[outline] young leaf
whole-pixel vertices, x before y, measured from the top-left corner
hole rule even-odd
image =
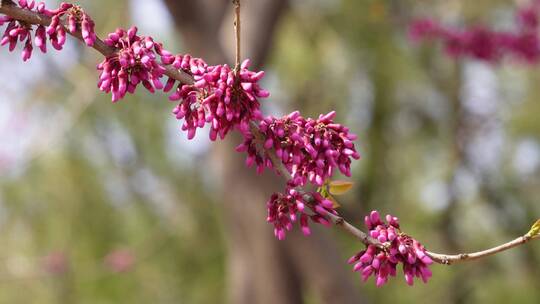
[[[353,184],[353,182],[347,181],[330,181],[328,185],[329,192],[333,195],[341,195],[346,193],[352,188]]]
[[[534,223],[529,231],[526,235],[528,237],[534,237],[540,235],[540,219]]]

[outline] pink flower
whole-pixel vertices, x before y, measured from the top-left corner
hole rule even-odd
[[[94,32],[94,23],[86,13],[78,6],[66,3],[62,3],[60,8],[51,11],[46,8],[44,2],[37,3],[33,0],[19,0],[18,3],[21,8],[45,15],[52,18],[49,26],[45,27],[41,25],[37,26],[35,33],[34,43],[44,54],[47,50],[47,38],[51,41],[52,46],[57,50],[61,50],[66,40],[66,32],[61,18],[66,15],[69,22],[68,30],[74,34],[78,29],[81,29],[83,39],[87,45],[92,46],[97,38]],[[33,26],[24,22],[16,20],[6,16],[0,16],[0,26],[9,23],[0,42],[2,46],[9,44],[9,50],[14,51],[18,41],[25,41],[22,53],[22,58],[24,62],[30,59],[33,51],[32,36],[34,30]]]
[[[292,187],[288,186],[285,193],[274,193],[267,203],[267,208],[268,212],[267,221],[274,225],[274,235],[280,240],[285,239],[286,231],[292,230],[294,222],[299,222],[304,235],[310,235],[311,231],[308,223],[310,219],[313,222],[329,226],[330,222],[327,217],[327,213],[337,214],[333,207],[333,203],[326,199],[316,192],[307,194],[313,199],[308,202],[304,199],[305,195]]]
[[[259,127],[264,136],[264,141],[263,145],[265,150],[273,149],[284,165],[291,174],[293,179],[289,182],[296,186],[303,186],[309,182],[317,186],[322,186],[325,180],[331,177],[336,169],[346,176],[350,176],[351,159],[357,159],[361,158],[356,150],[353,142],[356,138],[355,134],[350,133],[348,128],[333,122],[335,112],[331,112],[325,115],[320,115],[318,119],[304,118],[297,111],[281,118],[269,117],[262,120]],[[255,138],[250,134],[246,134],[245,141],[236,148],[238,152],[247,152],[246,164],[250,166],[256,163],[259,173],[265,167],[274,168],[267,151],[262,155],[258,154]]]
[[[476,27],[466,31],[463,35],[464,47],[471,56],[477,59],[488,61],[496,61],[500,57],[501,53],[501,45],[497,43],[497,33],[491,31],[485,28],[481,27]]]
[[[476,25],[469,28],[457,29],[442,25],[430,19],[421,19],[412,21],[409,27],[409,35],[413,41],[438,39],[442,40],[447,54],[453,57],[470,57],[475,59],[494,63],[498,62],[504,56],[512,56],[527,63],[536,63],[540,58],[540,40],[537,33],[539,22],[538,12],[540,8],[540,1],[535,1],[529,6],[521,9],[517,11],[518,32],[506,32],[494,31],[484,27]]]
[[[426,250],[418,241],[400,231],[399,219],[390,215],[386,215],[386,223],[382,221],[377,211],[372,211],[370,215],[365,217],[365,224],[369,231],[370,237],[376,239],[381,243],[387,246],[383,249],[370,245],[364,250],[351,257],[347,263],[354,264],[353,270],[356,272],[360,271],[363,282],[371,276],[375,277],[377,287],[384,285],[390,276],[395,278],[398,264],[402,263],[404,276],[408,285],[413,285],[415,277],[421,278],[425,284],[432,275],[429,267],[433,262],[431,258],[426,254]]]
[[[92,47],[97,38],[94,29],[95,24],[88,14],[79,6],[63,2],[58,10],[46,11],[45,14],[50,16],[52,19],[51,23],[47,29],[47,33],[51,36],[54,32],[58,33],[64,31],[64,27],[62,24],[62,20],[66,20],[68,31],[73,34],[80,30],[85,44]]]
[[[20,41],[25,41],[25,45],[22,53],[22,57],[23,61],[27,61],[31,57],[32,51],[32,28],[31,26],[13,19],[6,19],[1,23],[9,22],[4,33],[0,42],[1,46],[9,45],[9,50],[10,52],[14,50],[19,40]]]
[[[58,275],[63,274],[67,272],[69,268],[69,261],[68,257],[64,252],[60,251],[56,251],[50,253],[44,257],[43,264],[44,270],[48,273],[54,275]]]
[[[166,69],[158,62],[156,57],[161,56],[162,63],[170,61],[170,53],[162,49],[162,45],[156,42],[151,37],[137,36],[137,27],[132,27],[127,31],[123,29],[118,29],[114,32],[109,34],[107,39],[103,40],[107,45],[117,50],[114,54],[105,58],[97,67],[101,72],[98,84],[99,89],[105,92],[112,92],[112,101],[115,102],[123,98],[128,92],[132,94],[140,83],[151,92],[155,92],[156,89],[160,90],[164,87],[160,80]]]
[[[116,273],[126,272],[130,270],[133,266],[135,262],[135,257],[131,251],[126,249],[118,249],[109,253],[104,259],[104,264],[112,271]]]
[[[539,22],[538,10],[539,8],[540,2],[536,1],[530,6],[522,8],[517,11],[517,20],[520,26],[526,31],[534,31],[538,28]]]
[[[523,33],[513,36],[509,39],[508,48],[510,51],[514,53],[516,57],[522,59],[526,62],[532,63],[536,63],[540,58],[540,40],[537,34],[528,32],[523,32]]]
[[[197,128],[203,128],[206,124],[210,124],[210,140],[223,139],[229,131],[237,127],[241,130],[247,130],[249,122],[254,119],[261,119],[260,106],[258,99],[270,96],[267,90],[262,89],[258,83],[264,77],[264,72],[255,72],[248,70],[250,63],[249,59],[243,62],[238,73],[227,65],[209,66],[200,59],[193,58],[189,55],[177,55],[172,65],[186,72],[194,77],[195,84],[180,84],[169,98],[172,101],[181,101],[173,112],[177,119],[183,119],[182,130],[188,131],[188,139],[194,138]]]
[[[33,26],[24,22],[16,20],[7,16],[0,16],[0,26],[3,26],[6,22],[8,24],[4,33],[0,41],[0,46],[9,45],[9,52],[13,51],[19,41],[25,41],[21,56],[23,61],[28,61],[31,57],[33,49],[32,40]],[[18,3],[21,8],[36,12],[43,13],[45,9],[43,2],[36,6],[35,0],[30,1],[20,0]],[[44,37],[43,36],[40,32],[40,37]]]
[[[418,41],[426,39],[431,39],[435,37],[439,34],[439,24],[430,19],[419,19],[413,21],[409,26],[409,37],[414,41]]]

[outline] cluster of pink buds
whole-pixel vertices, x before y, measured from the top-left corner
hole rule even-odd
[[[471,28],[461,29],[456,29],[447,27],[431,19],[424,19],[416,20],[410,24],[409,32],[412,39],[416,41],[421,40],[433,40],[438,39],[442,40],[447,53],[454,57],[469,57],[480,60],[491,62],[496,62],[506,55],[510,55],[521,60],[528,62],[538,62],[540,59],[540,39],[537,34],[539,19],[538,13],[540,9],[540,1],[535,1],[529,6],[518,10],[517,15],[518,30],[514,32],[494,31],[482,26],[475,26]]]
[[[151,37],[137,36],[137,27],[133,27],[128,30],[118,29],[114,32],[109,34],[104,41],[107,45],[116,49],[114,54],[105,58],[97,67],[101,72],[100,79],[97,86],[103,91],[112,93],[112,98],[113,102],[117,101],[125,96],[128,92],[132,94],[140,83],[151,92],[154,93],[156,89],[161,91],[164,87],[160,80],[165,71],[164,67],[158,63],[157,56],[160,56],[163,64],[169,64],[174,60],[174,56],[169,52],[163,49],[162,44],[155,42]]]
[[[45,6],[45,2],[37,2],[33,0],[19,0],[18,4],[20,8],[35,12],[51,18],[51,22],[49,26],[39,25],[35,31],[34,43],[44,54],[47,50],[47,39],[49,39],[53,47],[57,50],[61,50],[66,41],[66,30],[62,22],[62,17],[66,15],[68,24],[67,28],[70,33],[76,33],[80,28],[83,39],[88,46],[92,46],[97,38],[94,29],[94,23],[88,15],[78,6],[66,3],[62,3],[58,9],[54,10],[48,10]],[[32,25],[26,23],[3,15],[0,19],[0,27],[5,23],[9,23],[0,42],[2,46],[8,44],[10,52],[14,50],[18,41],[25,41],[22,56],[23,61],[30,59],[33,51],[32,34],[34,30]]]
[[[299,220],[302,232],[306,235],[310,235],[311,232],[308,223],[309,220],[327,226],[331,225],[327,217],[327,213],[337,214],[331,201],[322,197],[319,193],[315,193],[304,194],[291,187],[288,187],[285,194],[281,193],[274,193],[267,203],[268,216],[266,220],[274,225],[274,235],[280,240],[285,239],[286,231],[290,231],[293,227],[293,223]]]
[[[13,51],[19,41],[25,41],[22,53],[22,60],[26,61],[30,59],[33,51],[32,37],[33,29],[32,25],[26,23],[6,16],[0,16],[0,26],[2,26],[6,23],[8,23],[7,27],[0,41],[0,45],[3,46],[9,43],[9,52]],[[37,5],[33,0],[29,1],[21,0],[18,5],[22,8],[40,13],[46,13],[45,5],[42,1]],[[39,26],[35,34],[35,44],[44,52],[46,52],[46,41],[47,37],[43,26]],[[52,44],[58,46],[62,40],[58,40],[58,35],[49,36]],[[64,36],[64,42],[65,40],[65,34]]]
[[[400,230],[398,218],[390,215],[386,215],[386,224],[382,221],[377,211],[372,211],[370,215],[365,217],[365,224],[369,232],[370,237],[377,240],[382,244],[384,248],[380,248],[374,245],[368,245],[366,249],[358,253],[349,259],[349,264],[355,264],[353,270],[360,271],[363,281],[366,281],[372,274],[375,278],[377,287],[384,285],[388,280],[389,276],[395,277],[399,262],[403,264],[403,271],[407,284],[413,285],[415,277],[421,278],[425,284],[432,275],[429,267],[433,262],[431,258],[427,255],[424,247],[417,241],[401,232]]]
[[[84,11],[80,6],[67,3],[61,3],[60,8],[52,11],[46,11],[45,14],[51,16],[52,18],[51,22],[47,29],[47,34],[52,35],[55,33],[60,33],[64,32],[65,37],[65,31],[62,22],[62,17],[65,17],[67,21],[67,28],[69,32],[73,34],[80,30],[85,44],[92,47],[97,38],[94,29],[95,25],[93,20]]]
[[[519,25],[521,30],[525,30],[536,31],[539,25],[540,25],[539,21],[539,15],[538,15],[540,7],[540,0],[533,0],[531,4],[522,8],[518,9],[516,16]]]
[[[223,139],[228,132],[236,127],[242,130],[247,130],[249,122],[254,119],[262,119],[258,98],[265,98],[269,96],[269,92],[261,88],[258,83],[264,76],[264,71],[254,72],[249,70],[250,60],[245,60],[238,71],[231,69],[228,65],[208,66],[201,60],[192,58],[188,55],[176,59],[173,65],[185,71],[194,77],[194,84],[180,84],[170,97],[171,101],[181,100],[173,112],[178,119],[185,119],[181,129],[188,132],[188,139],[194,138],[197,128],[203,128],[207,123],[211,126],[209,136],[211,140],[216,140],[218,136]]]
[[[302,186],[308,182],[321,187],[325,180],[333,175],[336,168],[343,174],[347,176],[351,175],[350,169],[351,159],[359,159],[360,155],[356,150],[353,142],[356,138],[355,134],[349,133],[348,127],[332,122],[336,112],[331,112],[325,115],[320,115],[318,119],[304,118],[297,111],[280,118],[268,117],[261,121],[260,130],[264,136],[264,150],[274,149],[277,155],[293,177],[291,184],[295,186]],[[242,144],[237,147],[237,151],[248,153],[246,164],[250,166],[255,163],[260,171],[265,167],[273,168],[273,165],[267,153],[262,156],[257,152],[256,140],[253,136],[248,134]]]

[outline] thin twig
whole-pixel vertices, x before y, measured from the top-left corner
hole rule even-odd
[[[427,254],[436,262],[442,264],[450,265],[459,262],[470,261],[475,260],[493,255],[510,249],[524,244],[532,240],[540,238],[540,234],[532,237],[528,236],[522,236],[515,239],[511,241],[489,249],[472,253],[466,253],[451,255],[445,254],[441,254],[428,251]]]
[[[240,69],[241,55],[241,15],[240,17],[241,11],[241,5],[240,0],[233,0],[234,9],[235,11],[234,27],[235,33],[235,70],[237,73]]]
[[[540,238],[540,235],[531,237],[527,236],[522,236],[512,241],[486,250],[473,253],[452,255],[429,252],[426,253],[437,263],[449,265],[458,262],[469,261],[478,259],[496,254],[526,243],[534,239]],[[48,26],[52,20],[49,17],[17,7],[12,2],[4,0],[0,0],[0,13],[30,24],[36,24]],[[277,172],[289,181],[293,177],[278,157],[273,149],[264,149],[263,144],[264,140],[264,136],[255,121],[250,121],[250,129],[257,142],[258,148],[270,158]],[[362,241],[366,245],[374,245],[378,247],[385,247],[385,245],[372,238],[364,232],[348,222],[340,216],[329,213],[327,215],[335,225],[341,227],[343,230]],[[238,68],[240,64],[240,0],[233,0],[233,4],[235,4],[236,18],[235,24],[236,34],[236,64]],[[192,76],[169,65],[165,66],[166,70],[166,75],[180,82],[188,84],[194,83]],[[106,45],[101,39],[97,38],[93,48],[105,56],[112,56],[117,50]],[[71,35],[82,41],[82,33],[78,31]],[[306,201],[312,201],[313,197],[306,193]]]

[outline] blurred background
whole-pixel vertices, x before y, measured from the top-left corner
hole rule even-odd
[[[451,266],[434,265],[432,281],[409,288],[401,277],[376,290],[372,279],[364,284],[344,261],[364,246],[336,229],[318,229],[309,239],[291,232],[282,243],[273,238],[272,226],[266,223],[265,203],[271,193],[282,188],[283,181],[266,172],[262,177],[243,165],[244,157],[233,149],[241,140],[235,136],[211,145],[203,131],[189,143],[172,113],[174,105],[162,94],[151,95],[142,89],[116,104],[96,88],[99,54],[71,40],[62,53],[35,54],[28,65],[2,47],[0,62],[0,303],[442,303],[540,303],[540,244],[532,243],[481,261]],[[374,209],[400,217],[404,231],[422,241],[431,251],[451,253],[484,249],[522,235],[540,215],[540,114],[539,67],[506,60],[497,65],[448,58],[437,43],[418,45],[409,41],[406,29],[412,18],[429,16],[450,25],[461,26],[480,22],[496,28],[512,30],[515,8],[527,1],[293,0],[243,0],[243,52],[268,73],[263,84],[273,95],[262,102],[265,114],[280,115],[298,109],[307,117],[337,109],[338,119],[358,134],[357,148],[364,157],[353,165],[354,190],[340,199],[343,215],[361,227],[363,215]],[[229,0],[80,0],[81,4],[96,22],[98,36],[136,24],[142,34],[152,35],[173,52],[189,52],[213,64],[232,62],[232,10]],[[56,1],[45,1],[53,8]]]

